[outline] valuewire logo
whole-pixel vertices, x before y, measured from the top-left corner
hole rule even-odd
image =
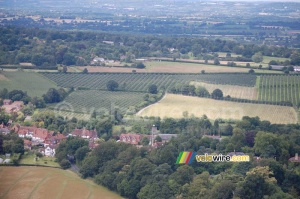
[[[211,155],[207,154],[201,155],[196,155],[196,152],[180,152],[180,153],[177,159],[176,164],[191,164],[195,157],[197,162],[246,162],[250,161],[250,157],[247,155],[233,155],[233,156],[218,154],[220,155]]]
[[[191,164],[194,159],[196,155],[196,152],[180,152],[180,153],[177,159],[176,164]]]

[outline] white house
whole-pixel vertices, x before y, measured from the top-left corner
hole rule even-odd
[[[51,146],[47,146],[45,149],[44,154],[45,156],[50,157],[54,157],[55,155],[55,149],[50,147]]]

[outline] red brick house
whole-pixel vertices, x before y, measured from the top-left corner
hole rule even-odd
[[[133,134],[127,133],[129,134],[121,134],[120,137],[120,142],[123,142],[135,145],[139,145],[142,140],[142,135],[138,134]]]
[[[76,129],[70,134],[69,135],[69,136],[73,136],[80,137],[84,139],[89,139],[89,140],[93,139],[97,139],[98,137],[96,130],[88,130],[85,128],[81,129]]]

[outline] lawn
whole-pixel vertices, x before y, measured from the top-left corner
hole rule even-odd
[[[275,105],[257,104],[243,103],[226,101],[210,99],[195,97],[179,95],[171,94],[167,94],[162,100],[157,103],[146,108],[137,115],[142,116],[152,116],[164,118],[164,117],[183,118],[183,112],[187,111],[191,117],[193,115],[199,117],[203,116],[204,114],[208,116],[209,119],[219,119],[217,118],[240,120],[244,116],[248,116],[253,117],[257,116],[261,118],[261,120],[267,120],[273,123],[283,124],[298,123],[297,113],[292,107],[276,106]]]
[[[97,185],[89,180],[84,180],[82,179],[74,173],[68,170],[63,170],[55,168],[35,167],[30,167],[22,166],[20,167],[0,167],[0,198],[5,199],[29,199],[27,198],[38,199],[42,198],[45,199],[62,198],[83,199],[81,198],[96,199],[100,198],[103,199],[119,199],[123,198],[116,194],[101,186]]]
[[[56,84],[48,79],[37,73],[31,72],[16,71],[12,72],[2,71],[0,74],[0,89],[6,88],[10,91],[16,89],[27,91],[28,95],[32,97],[36,96],[40,97],[47,92],[49,88],[57,88]]]
[[[24,154],[21,159],[19,163],[22,164],[40,165],[47,166],[56,167],[60,167],[58,163],[54,161],[56,159],[53,157],[42,157],[37,160],[35,159],[36,155],[32,154]]]

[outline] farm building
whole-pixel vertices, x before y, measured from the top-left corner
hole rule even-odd
[[[274,70],[281,70],[279,71],[284,70],[282,69],[286,66],[278,65],[270,65],[271,69]]]

